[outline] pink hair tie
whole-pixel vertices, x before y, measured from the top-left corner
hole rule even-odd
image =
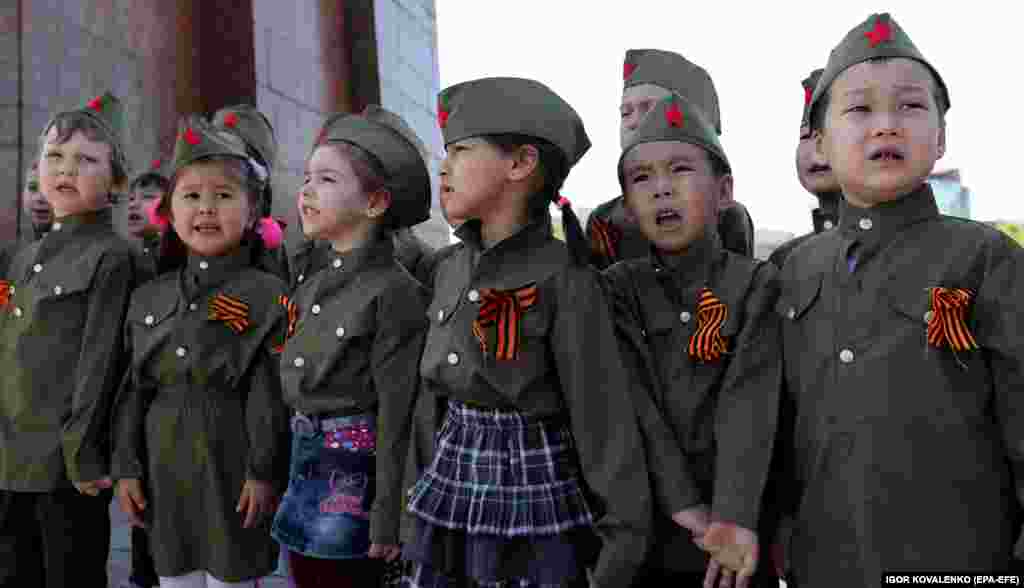
[[[571,202],[565,197],[560,195],[557,201],[558,208],[562,208],[571,207]]]
[[[146,205],[146,212],[150,224],[158,229],[162,233],[169,227],[169,220],[162,214],[158,211],[161,200],[155,200],[151,203]]]
[[[268,249],[276,249],[281,246],[283,239],[283,231],[279,223],[273,218],[268,216],[260,219],[257,231],[260,235],[264,245]]]

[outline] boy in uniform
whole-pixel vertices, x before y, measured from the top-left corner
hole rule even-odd
[[[157,261],[160,248],[160,227],[152,223],[151,209],[157,205],[169,187],[168,172],[165,159],[153,159],[147,170],[133,179],[127,192],[118,203],[120,207],[120,223],[126,240],[135,244],[139,271],[142,281],[155,277],[157,270]]]
[[[739,586],[749,586],[756,568],[761,502],[772,454],[781,377],[781,357],[777,343],[779,322],[773,311],[777,296],[776,271],[772,265],[727,251],[715,227],[720,205],[731,201],[732,179],[728,160],[706,115],[697,105],[674,93],[656,103],[626,145],[618,168],[625,203],[650,246],[647,257],[617,263],[605,271],[614,305],[620,339],[639,387],[636,403],[644,428],[648,465],[659,506],[652,546],[645,569],[634,585],[697,585],[707,575],[709,583],[721,572],[731,582],[733,572],[739,572]],[[717,552],[722,533],[734,534],[734,549],[743,554],[734,568],[722,568],[701,549]],[[764,565],[754,585],[778,585]],[[699,78],[687,87],[701,87]]]
[[[38,162],[34,162],[26,174],[26,181],[23,196],[23,210],[30,219],[33,231],[33,241],[37,241],[50,231],[54,220],[52,207],[40,191],[39,182]]]
[[[627,51],[624,66],[624,88],[621,108],[620,141],[624,147],[652,106],[659,100],[674,92],[689,98],[706,113],[717,134],[722,133],[717,94],[712,81],[705,70],[676,53],[653,49],[632,49]],[[593,211],[587,221],[586,231],[592,250],[592,264],[599,269],[604,269],[616,261],[646,257],[649,247],[634,220],[629,218],[621,195],[602,204]],[[751,255],[753,248],[753,227],[749,215],[741,204],[735,202],[729,207],[723,208],[720,225],[730,249],[742,254]],[[689,87],[687,83],[698,79],[701,83],[699,90]]]
[[[134,257],[129,245],[114,233],[109,195],[125,185],[127,173],[122,140],[123,112],[118,98],[105,93],[78,109],[58,114],[44,129],[39,170],[41,190],[54,208],[55,221],[49,234],[16,253],[0,285],[0,538],[0,587],[106,586],[110,536],[109,407],[123,372],[123,326],[130,293],[136,279]],[[25,553],[24,544],[41,538],[41,552]]]
[[[804,94],[804,105],[800,131],[800,136],[796,153],[796,165],[799,181],[804,188],[818,199],[819,206],[812,211],[813,232],[798,237],[780,245],[769,258],[777,267],[781,268],[789,252],[811,236],[833,228],[838,224],[838,207],[842,194],[831,168],[821,155],[817,152],[809,121],[810,101],[823,69],[816,69],[802,83]]]
[[[799,500],[789,552],[794,582],[800,586],[862,587],[879,585],[881,574],[912,571],[976,573],[1007,569],[1024,550],[1016,515],[1024,489],[1024,399],[1023,340],[1024,253],[1011,239],[985,224],[940,215],[926,178],[946,149],[945,114],[951,102],[943,79],[889,14],[874,14],[849,32],[833,52],[811,99],[810,115],[816,143],[843,190],[838,228],[812,237],[791,252],[781,273],[782,290],[777,309],[783,317],[785,389],[793,405],[795,420],[793,459]]]

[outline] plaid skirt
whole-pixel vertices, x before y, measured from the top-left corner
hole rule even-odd
[[[413,563],[403,585],[411,587],[476,586],[563,586],[580,579],[597,542],[592,527],[593,518],[581,485],[575,449],[567,424],[562,418],[538,417],[514,411],[475,408],[449,400],[446,418],[436,437],[435,457],[411,491],[407,509],[418,518],[415,539],[403,549],[403,555]]]

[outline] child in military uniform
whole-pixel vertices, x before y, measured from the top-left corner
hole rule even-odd
[[[373,585],[384,571],[380,559],[392,561],[399,557],[398,537],[403,468],[418,380],[419,361],[427,326],[425,289],[396,261],[391,232],[417,224],[429,217],[431,183],[420,140],[400,117],[373,105],[359,115],[337,115],[327,120],[309,159],[300,196],[303,229],[306,236],[331,243],[327,267],[303,281],[292,298],[298,323],[281,356],[281,373],[285,400],[294,411],[291,473],[288,490],[274,521],[273,535],[288,551],[289,567],[297,588],[326,585],[334,587]]]
[[[39,168],[40,189],[53,208],[55,220],[49,234],[16,253],[0,285],[0,484],[0,586],[106,586],[110,531],[109,506],[109,407],[123,369],[122,329],[135,274],[132,248],[114,233],[109,203],[111,192],[125,186],[127,173],[122,141],[123,113],[118,98],[106,93],[75,110],[59,113],[43,129]],[[41,537],[41,551],[27,552],[25,544],[36,546]]]
[[[637,381],[646,383],[636,398],[647,443],[648,464],[662,515],[657,517],[652,553],[636,586],[697,586],[706,574],[708,582],[715,582],[720,571],[731,581],[731,574],[738,570],[738,586],[747,586],[758,566],[757,547],[761,502],[772,454],[781,377],[778,320],[773,311],[778,292],[774,266],[724,250],[715,226],[720,203],[731,201],[732,179],[727,158],[704,111],[683,97],[673,94],[656,103],[622,151],[618,172],[626,204],[652,248],[647,258],[616,263],[605,271],[626,356],[634,358],[632,370]],[[709,561],[701,546],[717,552],[717,535],[733,532],[742,560],[721,570],[717,560]],[[777,581],[764,571],[758,585],[777,586]]]
[[[115,403],[113,471],[121,507],[135,522],[148,526],[160,586],[251,586],[276,568],[278,550],[268,531],[286,464],[287,414],[282,400],[276,355],[288,327],[284,282],[257,266],[267,245],[257,234],[256,223],[264,204],[266,176],[238,137],[194,117],[183,126],[175,147],[171,185],[157,209],[170,226],[163,238],[160,277],[141,287],[133,296],[125,331],[132,362]]]
[[[33,232],[33,240],[39,240],[49,232],[54,221],[53,206],[48,202],[40,189],[38,166],[38,162],[34,162],[26,173],[22,204],[24,213],[29,217]]]
[[[250,159],[263,168],[266,176],[265,187],[266,194],[261,197],[261,209],[255,231],[268,246],[261,251],[265,258],[260,260],[260,266],[288,283],[290,279],[289,258],[283,242],[283,221],[277,219],[272,216],[273,202],[273,174],[279,147],[274,130],[268,118],[260,111],[250,105],[236,105],[223,108],[214,113],[212,120],[214,126],[235,133],[245,142]]]
[[[824,69],[816,69],[802,82],[804,101],[804,105],[798,145],[796,153],[796,169],[800,183],[804,188],[818,199],[819,206],[812,211],[813,232],[793,239],[779,246],[768,259],[781,269],[789,252],[805,241],[811,236],[833,228],[838,224],[838,208],[842,193],[830,166],[823,156],[816,148],[816,142],[811,131],[809,117],[811,98],[818,81]]]
[[[153,214],[169,187],[169,180],[167,176],[167,162],[163,159],[153,159],[146,171],[133,179],[126,194],[118,202],[121,216],[120,223],[125,233],[125,238],[136,245],[139,268],[144,276],[155,277],[157,269],[157,258],[160,248],[160,234],[164,228]]]
[[[777,307],[784,320],[785,388],[795,407],[795,444],[792,450],[800,498],[790,551],[794,580],[800,586],[864,587],[877,585],[882,572],[989,572],[1009,569],[1014,554],[1023,555],[1016,514],[1022,496],[1024,381],[1022,337],[1024,330],[1024,251],[1004,234],[984,224],[940,215],[926,178],[946,149],[945,116],[951,100],[943,79],[889,14],[875,14],[849,32],[833,52],[811,99],[811,119],[817,145],[843,190],[838,229],[819,234],[791,252],[781,273],[782,293]]]
[[[627,586],[645,554],[651,507],[645,465],[635,459],[643,449],[608,308],[596,276],[586,266],[588,251],[577,218],[558,192],[569,171],[591,145],[575,110],[547,87],[530,79],[486,78],[455,85],[441,92],[439,120],[448,153],[441,167],[442,194],[451,217],[468,219],[456,231],[461,242],[435,269],[429,331],[421,366],[421,408],[445,407],[433,439],[417,439],[434,452],[409,494],[408,507],[416,526],[402,552],[412,563],[406,586],[586,586],[586,568],[593,560],[594,527],[605,539],[591,585]],[[568,243],[553,238],[548,205],[559,203]]]
[[[710,77],[704,69],[676,53],[652,49],[632,49],[627,51],[624,64],[624,86],[620,111],[620,142],[624,148],[653,105],[673,92],[686,96],[706,113],[717,134],[722,133],[717,94]],[[587,232],[592,252],[591,263],[601,270],[619,260],[645,258],[648,253],[648,245],[634,219],[630,218],[621,195],[595,208],[587,220]],[[736,201],[720,209],[719,231],[725,241],[726,248],[747,256],[753,255],[753,225],[745,208]],[[699,89],[691,87],[694,80],[701,81]]]

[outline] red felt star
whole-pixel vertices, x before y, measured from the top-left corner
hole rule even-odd
[[[151,169],[156,170],[160,168],[162,161],[161,159],[157,158],[158,159],[154,159],[151,163]]]
[[[624,80],[628,80],[632,75],[636,69],[636,65],[628,62],[625,62],[623,72]]]
[[[186,142],[193,146],[198,145],[201,141],[200,137],[197,135],[191,127],[186,129],[184,134],[184,138]]]
[[[805,105],[809,105],[811,102],[813,94],[813,89],[809,86],[804,86],[804,99]]]
[[[238,123],[238,117],[236,113],[232,112],[226,115],[224,121],[225,126],[231,128],[235,128]]]
[[[871,47],[875,47],[881,43],[892,40],[892,30],[889,24],[885,21],[884,23],[880,16],[876,21],[874,26],[870,31],[863,33],[868,39]]]
[[[444,110],[439,110],[438,115],[438,122],[439,126],[443,129],[446,127],[449,116],[448,112]]]
[[[87,106],[92,109],[98,112],[102,110],[103,105],[103,101],[102,96],[98,96],[88,102]]]
[[[684,121],[684,116],[677,102],[673,101],[665,113],[666,119],[669,124],[678,128],[682,128]]]
[[[315,144],[319,145],[325,142],[326,137],[327,133],[327,128],[325,127],[320,130],[320,131],[316,139]]]

